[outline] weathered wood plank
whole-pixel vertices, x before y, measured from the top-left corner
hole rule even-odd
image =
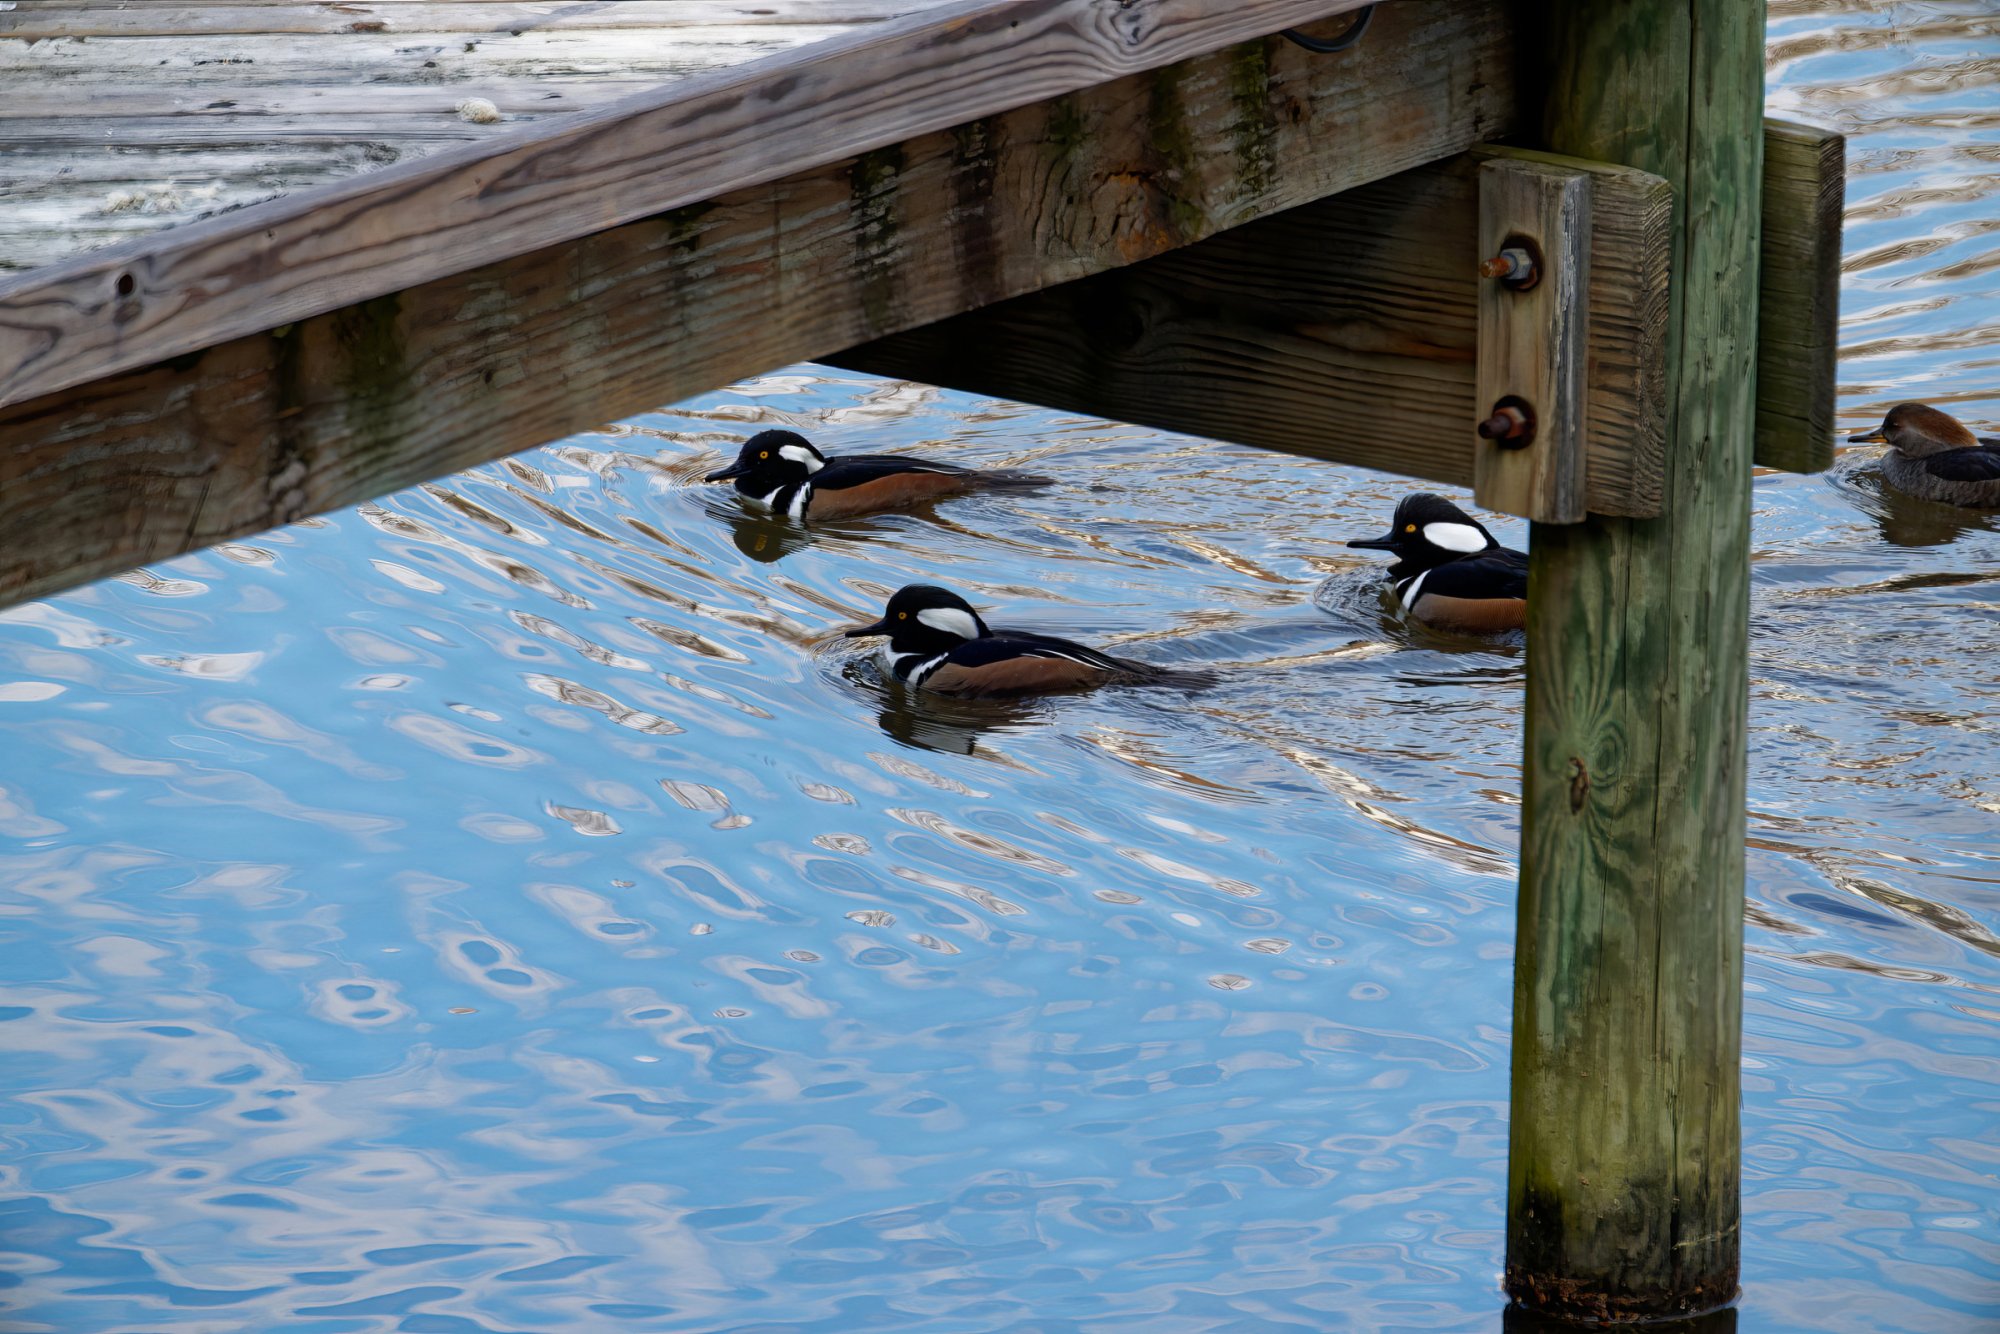
[[[213,179],[202,159],[211,153],[271,145],[412,155],[426,145],[470,142],[504,133],[506,125],[522,118],[499,110],[497,99],[488,97],[498,115],[490,121],[468,121],[456,108],[465,96],[462,89],[446,105],[421,113],[359,112],[336,117],[321,111],[258,115],[164,113],[142,125],[120,127],[117,152],[103,152],[102,132],[84,117],[67,123],[8,124],[1,118],[7,135],[11,170],[19,158],[31,170],[62,161],[92,179],[144,180],[163,185]],[[530,115],[563,114],[580,106],[549,110],[543,93],[540,106],[520,96]],[[9,210],[0,210],[0,228],[7,224]]]
[[[314,36],[258,34],[192,38],[182,35],[16,41],[0,37],[0,64],[13,79],[49,88],[128,84],[139,81],[226,96],[231,89],[308,81],[324,83],[346,79],[459,84],[512,77],[607,78],[634,72],[732,66],[778,51],[853,34],[868,24],[794,24],[779,26],[699,26],[660,31],[642,28],[537,30],[493,35],[434,32],[395,33],[369,32]]]
[[[343,3],[242,3],[231,0],[178,4],[152,0],[119,6],[73,0],[17,0],[13,11],[0,11],[0,38],[35,41],[136,36],[222,36],[242,34],[455,33],[506,34],[517,31],[566,31],[627,28],[662,29],[709,25],[768,27],[885,21],[951,0],[585,0],[524,0],[515,4],[487,0],[347,0]]]
[[[0,602],[29,597],[382,493],[755,373],[1148,255],[1464,147],[1468,139],[1506,133],[1512,100],[1512,33],[1504,0],[1387,6],[1366,49],[1334,61],[1269,38],[930,135],[846,161],[167,362],[0,410]]]
[[[1584,518],[1586,497],[1587,353],[1591,202],[1590,177],[1587,172],[1501,158],[1483,163],[1478,174],[1478,254],[1492,258],[1525,253],[1531,272],[1516,278],[1489,277],[1479,282],[1475,404],[1491,423],[1517,413],[1527,432],[1526,440],[1509,439],[1504,431],[1475,443],[1474,493],[1480,507],[1549,523],[1570,523]]]
[[[1755,462],[1759,466],[1795,472],[1819,472],[1831,466],[1834,455],[1840,261],[1844,204],[1845,140],[1840,133],[1769,118],[1764,121]]]
[[[0,194],[0,271],[23,271],[58,263],[81,253],[515,130],[526,122],[611,101],[954,0],[848,1],[739,5],[706,0],[621,0],[617,3],[468,4],[447,0],[403,0],[381,4],[66,4],[7,0],[0,8],[0,136],[8,145],[8,178]],[[267,163],[254,155],[284,145],[311,146]]]
[[[289,81],[270,85],[238,84],[222,94],[165,84],[125,83],[97,85],[84,100],[72,90],[39,86],[11,87],[0,103],[0,123],[9,139],[36,133],[134,134],[142,142],[147,129],[157,123],[170,127],[214,119],[298,116],[351,117],[452,112],[468,94],[467,89],[433,83],[377,81],[334,84]],[[568,110],[630,94],[644,85],[646,76],[631,77],[622,71],[615,78],[572,81],[554,75],[553,87],[537,74],[495,81],[478,90],[504,112],[526,114],[542,110],[540,102],[557,103],[556,110]]]
[[[1531,530],[1522,855],[1514,1006],[1507,1285],[1517,1302],[1547,1314],[1630,1320],[1685,1314],[1729,1302],[1737,1291],[1740,1163],[1739,1121],[1751,448],[1757,349],[1757,280],[1764,13],[1762,0],[1546,0],[1521,87],[1536,90],[1547,146],[1654,170],[1673,184],[1675,199],[1669,357],[1671,408],[1662,514],[1657,520],[1601,518]]]
[[[961,0],[960,4],[859,30],[573,117],[521,127],[510,140],[451,149],[324,188],[173,229],[30,274],[0,280],[0,403],[11,403],[513,256],[1002,110],[1052,98],[1356,6],[1363,0],[1142,0],[1116,7],[1087,0]]]
[[[1485,415],[1476,399],[1478,163],[1495,157],[1572,167],[1589,175],[1593,188],[1588,383],[1603,386],[1587,403],[1585,501],[1595,513],[1646,514],[1658,508],[1668,203],[1665,181],[1628,169],[1506,149],[1482,149],[1265,219],[1193,248],[840,352],[836,364],[1465,486],[1474,482],[1474,425]]]

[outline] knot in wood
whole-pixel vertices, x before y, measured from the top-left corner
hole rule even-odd
[[[1588,799],[1591,783],[1588,768],[1580,757],[1572,756],[1569,761],[1569,806],[1573,814],[1579,813]]]

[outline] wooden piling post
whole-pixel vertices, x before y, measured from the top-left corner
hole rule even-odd
[[[1662,512],[1657,519],[1600,518],[1532,529],[1523,844],[1515,1001],[1507,1288],[1518,1304],[1551,1314],[1630,1319],[1693,1312],[1731,1301],[1737,1289],[1740,1164],[1739,1118],[1750,470],[1755,396],[1764,3],[1759,0],[1543,0],[1539,32],[1527,36],[1521,87],[1538,100],[1544,148],[1652,171],[1673,184],[1673,262],[1667,355],[1668,424]]]

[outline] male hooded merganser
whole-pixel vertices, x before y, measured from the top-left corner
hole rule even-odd
[[[886,636],[888,641],[880,653],[885,671],[906,685],[959,696],[1047,693],[1080,690],[1111,683],[1159,682],[1170,675],[1162,669],[1140,662],[1117,658],[1070,641],[1027,631],[989,628],[964,599],[941,586],[909,585],[892,596],[880,621],[844,632],[847,638]]]
[[[1402,606],[1417,620],[1445,630],[1484,633],[1523,628],[1525,620],[1528,560],[1524,553],[1501,546],[1482,525],[1440,495],[1419,492],[1406,496],[1396,508],[1391,531],[1382,538],[1350,540],[1348,547],[1391,551],[1398,559],[1388,570]]]
[[[2000,441],[1979,438],[1951,415],[1921,403],[1909,402],[1890,408],[1881,426],[1867,433],[1848,438],[1850,443],[1886,442],[1890,447],[1882,459],[1882,470],[1889,482],[1900,490],[1921,499],[1972,507],[2000,507]]]
[[[849,517],[903,507],[964,493],[988,481],[1040,483],[1041,479],[1006,473],[993,474],[901,455],[852,455],[828,458],[800,434],[785,430],[765,430],[749,438],[732,465],[706,475],[706,482],[732,481],[744,502],[796,521]]]

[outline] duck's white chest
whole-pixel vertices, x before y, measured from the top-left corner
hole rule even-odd
[[[886,643],[878,652],[878,660],[884,673],[913,686],[917,686],[945,660],[949,653],[941,653],[927,656],[922,653],[897,653]]]

